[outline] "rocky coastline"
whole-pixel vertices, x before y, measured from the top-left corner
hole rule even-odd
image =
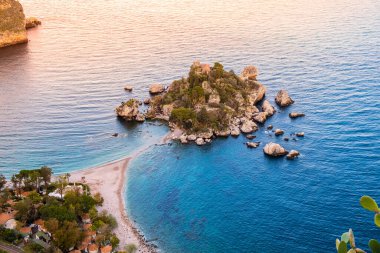
[[[120,104],[115,110],[118,117],[127,121],[143,122],[147,120],[162,120],[166,122],[173,133],[171,138],[185,144],[192,142],[200,146],[211,143],[213,138],[244,135],[249,139],[252,134],[265,124],[266,120],[276,113],[276,109],[269,101],[265,99],[266,87],[257,80],[259,72],[255,66],[246,66],[239,76],[232,71],[226,71],[221,63],[216,63],[212,66],[195,61],[191,66],[188,76],[174,81],[167,87],[158,83],[151,85],[149,91],[151,97],[141,101],[133,98]],[[289,155],[287,151],[277,143],[267,143],[263,150],[266,155],[275,157]],[[285,90],[280,90],[274,100],[280,109],[289,106],[295,102]],[[272,130],[273,126],[266,128],[271,131],[277,136],[284,135],[284,130],[278,129]],[[288,115],[293,119],[306,116],[304,113],[293,112]],[[261,144],[258,142],[246,142],[247,147],[256,148]],[[293,159],[300,154],[296,151],[287,159]],[[147,109],[143,112],[139,106],[143,106]],[[303,137],[303,133],[297,133],[297,137]],[[128,91],[133,89],[129,86]]]
[[[18,44],[27,43],[28,41],[27,33],[27,29],[35,27],[41,24],[41,21],[33,17],[29,18],[25,18],[25,16],[22,5],[16,0],[1,0],[0,3],[0,48]]]

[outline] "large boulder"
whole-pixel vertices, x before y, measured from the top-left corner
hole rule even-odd
[[[197,138],[195,141],[195,142],[198,146],[202,146],[202,145],[206,144],[205,140],[202,138]]]
[[[274,133],[275,133],[276,136],[279,136],[284,134],[284,131],[281,129],[276,129]]]
[[[231,136],[239,136],[240,134],[240,129],[236,126],[231,126],[230,129]]]
[[[272,116],[276,111],[274,107],[272,106],[268,100],[265,100],[262,105],[262,111],[267,113],[267,116]]]
[[[251,82],[254,86],[254,88],[252,92],[247,95],[247,100],[249,104],[254,104],[254,105],[261,101],[264,98],[266,90],[266,87],[262,84],[256,81],[251,81]]]
[[[164,92],[165,89],[163,85],[161,84],[155,83],[157,84],[152,84],[149,89],[150,94],[154,95],[157,94]]]
[[[230,135],[231,133],[230,129],[226,129],[224,130],[215,130],[214,133],[216,136],[222,137],[226,137]]]
[[[210,129],[206,129],[202,132],[197,134],[198,139],[199,138],[206,139],[211,139],[213,136],[214,135],[212,130]]]
[[[258,127],[257,126],[253,121],[247,120],[242,124],[242,126],[240,128],[241,132],[246,133],[251,133],[255,131],[257,131]]]
[[[246,146],[250,148],[257,148],[260,144],[260,142],[246,142]]]
[[[268,114],[267,112],[261,112],[254,114],[253,119],[257,122],[262,124],[267,120]]]
[[[275,101],[279,106],[284,107],[288,106],[294,103],[294,102],[291,98],[286,90],[280,90],[277,95],[275,99]]]
[[[266,155],[276,157],[280,156],[284,156],[284,155],[288,154],[288,151],[280,145],[279,144],[270,142],[271,143],[266,144],[263,150]]]
[[[22,5],[18,1],[14,0],[0,0],[0,48],[3,47],[28,42],[28,40],[25,25],[25,17]]]
[[[139,106],[139,101],[134,99],[130,99],[129,101],[121,103],[121,105],[115,109],[117,116],[122,118],[128,121],[131,121],[136,120],[137,115],[139,115]],[[139,120],[141,117],[139,116]]]
[[[243,70],[241,75],[243,79],[256,80],[257,77],[259,73],[258,68],[254,66],[251,65],[246,67],[245,66],[244,70]]]
[[[299,156],[300,154],[299,152],[295,150],[291,150],[287,156],[286,158],[290,160],[292,160]]]

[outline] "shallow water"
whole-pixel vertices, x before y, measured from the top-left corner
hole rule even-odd
[[[286,88],[297,103],[277,114],[267,122],[290,133],[304,131],[305,137],[287,143],[260,130],[256,138],[264,143],[275,140],[289,149],[298,149],[302,155],[297,161],[264,158],[261,148],[254,150],[245,148],[243,137],[216,140],[213,145],[200,148],[190,145],[155,146],[131,162],[126,197],[130,214],[149,240],[159,238],[155,242],[165,252],[333,252],[335,238],[351,226],[354,230],[360,247],[365,248],[369,237],[378,237],[378,231],[372,224],[372,215],[359,207],[358,200],[362,194],[369,194],[380,200],[379,188],[380,146],[380,30],[380,3],[376,1],[313,1],[307,0],[283,1],[173,1],[121,1],[83,1],[23,0],[27,15],[42,17],[43,26],[29,32],[30,44],[0,50],[0,170],[8,175],[18,169],[48,165],[60,172],[82,168],[124,156],[147,144],[156,142],[168,129],[162,126],[139,125],[129,126],[115,119],[113,109],[121,101],[133,96],[145,99],[149,83],[159,82],[167,83],[188,73],[189,64],[196,59],[206,62],[220,61],[228,68],[240,72],[245,65],[254,64],[260,68],[260,79],[268,88],[267,97],[272,103],[276,90]],[[287,115],[291,111],[306,112],[306,118],[290,120]],[[123,92],[124,84],[132,84],[135,88],[132,94]],[[111,138],[113,132],[125,133],[127,138]]]

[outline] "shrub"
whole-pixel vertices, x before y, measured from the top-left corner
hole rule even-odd
[[[193,109],[181,107],[179,108],[177,108],[173,109],[171,114],[170,119],[175,122],[180,124],[185,125],[186,122],[190,120],[194,120],[196,119],[196,115]]]

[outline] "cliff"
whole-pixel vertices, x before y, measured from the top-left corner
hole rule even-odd
[[[22,6],[18,1],[14,0],[0,0],[0,48],[3,47],[21,43],[25,43],[29,41],[28,40],[25,25],[25,17]]]

